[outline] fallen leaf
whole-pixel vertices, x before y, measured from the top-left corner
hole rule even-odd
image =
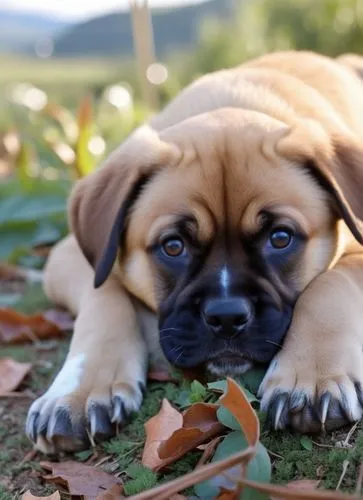
[[[203,403],[196,403],[189,408],[183,415],[183,423],[182,427],[174,432],[170,438],[160,444],[158,450],[158,454],[162,462],[157,466],[155,470],[159,470],[169,464],[177,460],[201,444],[223,432],[224,426],[218,421],[216,413],[217,413],[218,405]]]
[[[161,442],[167,440],[176,430],[181,428],[183,424],[183,415],[173,407],[166,398],[164,398],[159,413],[150,419],[145,423],[146,439],[142,457],[142,464],[150,469],[155,470],[160,464],[162,462],[158,454],[158,449]]]
[[[119,500],[127,498],[122,494],[123,492],[123,486],[120,484],[115,484],[108,490],[100,495],[97,496],[95,500]]]
[[[63,332],[70,331],[72,330],[74,325],[74,321],[72,317],[68,311],[57,309],[49,309],[44,312],[43,315],[45,319],[54,324]]]
[[[259,440],[260,430],[258,417],[249,402],[241,387],[231,378],[227,378],[227,391],[220,399],[221,405],[229,410],[232,415],[236,418],[250,446],[256,446]]]
[[[57,491],[52,494],[48,496],[43,497],[35,496],[32,494],[30,490],[27,490],[22,496],[20,500],[61,500],[61,498],[59,492]]]
[[[61,337],[63,332],[72,327],[69,321],[65,326],[65,317],[63,314],[61,321],[54,313],[48,312],[44,314],[26,315],[22,314],[10,309],[0,309],[0,342],[7,343],[21,343],[31,340],[46,339],[52,337]],[[47,315],[50,316],[51,319],[47,319]]]
[[[109,491],[114,485],[122,485],[119,479],[103,471],[81,463],[73,461],[59,463],[43,462],[39,464],[44,468],[52,473],[44,476],[44,480],[67,487],[71,495],[77,496],[81,496],[86,500],[93,500],[97,498],[103,499],[102,495]]]
[[[18,387],[25,377],[29,372],[32,366],[31,363],[21,363],[14,360],[10,358],[0,358],[0,395],[5,395],[12,392]]]
[[[198,445],[198,449],[202,449],[203,453],[198,462],[196,466],[197,467],[199,467],[203,465],[209,461],[213,456],[216,449],[216,448],[220,442],[222,440],[223,436],[218,436],[210,441],[208,444],[199,446]]]

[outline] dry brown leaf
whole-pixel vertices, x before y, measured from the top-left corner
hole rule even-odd
[[[43,317],[50,322],[55,324],[62,332],[71,331],[74,325],[74,321],[71,315],[66,311],[58,309],[50,309],[43,312]]]
[[[62,500],[58,491],[55,492],[51,495],[43,497],[35,496],[32,494],[30,490],[27,490],[22,496],[20,500]]]
[[[69,329],[70,324],[68,323],[66,329],[64,322],[64,315],[62,315],[62,320],[58,322],[56,316],[49,311],[44,314],[24,315],[10,309],[0,309],[0,342],[7,343],[22,343],[30,340],[45,339],[53,337],[60,337],[65,330]],[[45,317],[51,315],[51,320]]]
[[[225,428],[218,420],[216,414],[219,406],[205,403],[196,403],[189,408],[183,415],[183,423],[182,427],[174,432],[170,438],[160,444],[158,451],[158,455],[162,461],[155,470],[159,470],[169,464],[179,459],[187,453],[206,441],[222,433]]]
[[[159,413],[150,419],[145,423],[146,439],[142,457],[142,464],[154,470],[160,465],[161,461],[158,454],[158,449],[161,442],[168,439],[176,430],[181,428],[183,424],[183,415],[170,404],[168,400],[164,398]]]
[[[259,421],[255,411],[253,409],[244,393],[242,388],[231,378],[227,378],[227,391],[220,399],[220,403],[231,412],[231,413],[237,420],[242,429],[247,441],[251,446],[255,446],[259,440],[260,430]]]
[[[214,455],[215,450],[218,445],[222,439],[224,437],[222,436],[218,436],[205,445],[200,446],[197,448],[203,450],[203,453],[201,457],[198,462],[196,467],[200,467],[209,461]]]
[[[44,468],[52,473],[44,476],[44,480],[67,487],[71,495],[77,496],[81,496],[86,500],[93,500],[97,498],[103,499],[102,495],[108,492],[115,485],[122,485],[119,479],[103,471],[81,463],[73,461],[59,463],[43,462],[39,464]]]
[[[29,372],[32,366],[32,363],[21,363],[14,360],[10,358],[0,358],[0,396],[5,395],[12,392],[18,387],[25,377]]]
[[[122,485],[120,484],[116,484],[113,486],[108,490],[104,493],[96,497],[96,500],[121,500],[126,498],[123,494],[124,489]]]

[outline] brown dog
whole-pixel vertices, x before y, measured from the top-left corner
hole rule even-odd
[[[70,218],[73,234],[53,249],[45,273],[45,288],[49,297],[77,315],[73,339],[65,364],[48,391],[30,407],[26,433],[45,451],[77,449],[87,443],[89,433],[97,440],[114,434],[115,426],[141,406],[148,362],[171,363],[182,368],[204,365],[217,375],[243,373],[255,364],[271,364],[260,388],[261,404],[276,429],[289,425],[304,432],[336,427],[361,418],[363,399],[363,331],[361,315],[363,308],[363,232],[361,221],[363,214],[363,86],[353,73],[338,62],[310,53],[285,52],[266,56],[239,67],[204,76],[186,89],[148,125],[139,128],[110,156],[103,168],[78,183],[70,200]]]

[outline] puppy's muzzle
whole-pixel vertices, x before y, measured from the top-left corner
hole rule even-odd
[[[253,315],[253,307],[250,301],[244,297],[231,297],[227,298],[216,298],[207,300],[204,305],[202,312],[203,319],[210,332],[216,337],[228,339],[233,339],[243,332],[252,319]]]

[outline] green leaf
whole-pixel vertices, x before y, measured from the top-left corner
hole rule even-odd
[[[222,424],[230,429],[237,431],[241,431],[241,427],[238,422],[232,414],[231,414],[229,410],[222,406],[220,406],[217,411],[217,417],[220,423],[222,423]]]
[[[181,391],[178,397],[175,402],[180,408],[184,408],[191,405],[190,396],[190,391],[184,390],[185,391]]]
[[[311,438],[307,436],[302,436],[300,439],[300,443],[303,448],[308,451],[312,451],[313,447],[313,443]]]
[[[191,383],[191,392],[189,398],[191,403],[195,403],[200,402],[204,400],[207,394],[207,390],[205,386],[202,385],[199,381],[195,380]]]
[[[257,452],[255,457],[248,464],[246,477],[250,480],[261,482],[269,482],[271,479],[271,464],[269,456],[265,447],[260,442],[257,446]],[[236,431],[229,434],[219,445],[213,458],[212,462],[216,462],[242,450],[246,449],[248,445],[246,440],[240,431]],[[213,498],[217,496],[221,487],[233,490],[234,484],[222,475],[218,475],[210,479],[195,486],[195,493],[201,498]],[[266,500],[269,496],[249,488],[244,488],[240,498],[242,500]],[[231,477],[240,475],[240,465],[227,470]]]
[[[258,389],[261,383],[267,369],[261,368],[257,368],[255,367],[245,373],[238,378],[238,382],[245,388],[253,394],[257,394]]]

